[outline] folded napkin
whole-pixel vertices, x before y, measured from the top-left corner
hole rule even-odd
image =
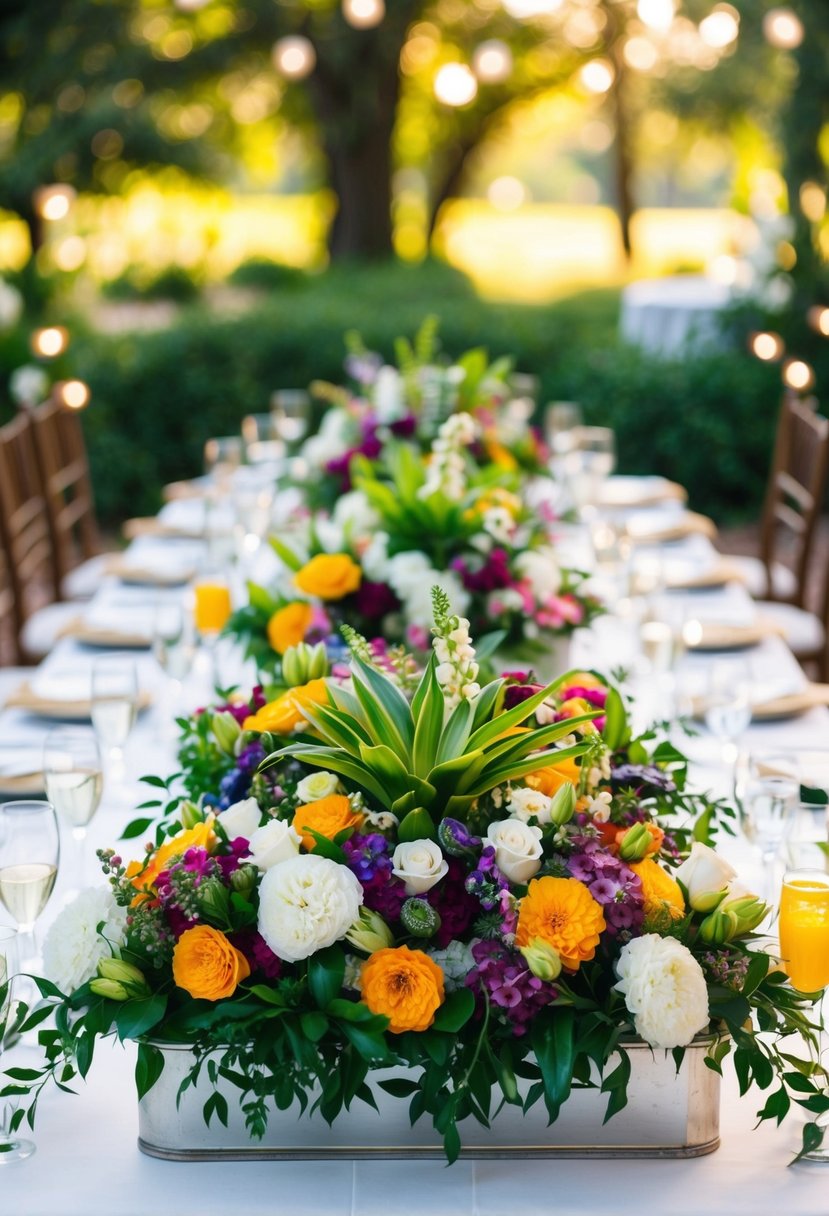
[[[204,498],[209,489],[207,483],[200,478],[192,480],[184,480],[172,482],[165,485],[162,492],[165,502],[177,501],[185,499]]]
[[[164,523],[155,517],[137,517],[127,520],[122,527],[122,533],[125,539],[130,540],[146,536],[166,538],[200,539],[204,534],[204,525],[189,525]]]
[[[702,570],[683,569],[679,567],[673,572],[668,568],[665,587],[670,590],[701,590],[718,589],[731,582],[744,582],[744,575],[737,567],[726,561],[720,561]]]
[[[829,684],[808,684],[796,690],[774,692],[768,688],[759,687],[752,691],[751,701],[752,719],[759,722],[766,721],[782,720],[796,717],[816,707],[829,705]],[[705,696],[694,697],[691,702],[694,717],[704,719],[707,706]],[[774,767],[770,767],[764,775],[775,775]]]
[[[744,624],[709,621],[697,622],[698,628],[696,635],[689,622],[685,630],[686,643],[691,651],[712,651],[745,649],[757,645],[771,636],[781,636],[781,629],[770,621],[758,618],[752,622]]]
[[[657,545],[681,540],[694,535],[702,535],[712,539],[717,536],[717,527],[711,519],[698,513],[688,511],[677,515],[673,518],[665,517],[664,522],[654,524],[645,519],[641,520],[632,519],[627,522],[628,536],[633,543],[644,545]]]
[[[133,649],[148,648],[152,642],[152,614],[138,609],[116,609],[102,605],[84,616],[74,618],[61,630],[61,635],[71,637],[84,645]]]
[[[195,563],[181,562],[177,564],[170,562],[158,562],[148,559],[145,565],[135,559],[122,558],[111,561],[107,566],[107,574],[116,577],[122,582],[129,585],[168,587],[180,586],[192,580],[195,574]]]
[[[638,507],[648,506],[668,501],[677,501],[683,503],[687,500],[687,493],[681,485],[662,477],[613,476],[602,484],[598,505],[605,508]]]
[[[46,697],[39,695],[29,682],[25,681],[8,696],[5,703],[5,708],[15,708],[47,718],[83,721],[91,718],[91,701],[88,694],[85,698],[71,699],[64,697]],[[153,697],[148,690],[139,690],[137,705],[139,713],[150,706]]]

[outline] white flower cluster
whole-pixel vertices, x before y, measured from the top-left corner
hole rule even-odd
[[[516,529],[515,521],[509,510],[503,506],[492,506],[485,510],[482,517],[482,526],[486,534],[499,544],[507,544],[512,538]]]
[[[515,562],[515,568],[520,578],[528,582],[534,598],[538,603],[544,603],[559,592],[562,580],[560,568],[554,548],[550,546],[543,546],[519,554]]]
[[[307,439],[300,450],[300,454],[308,467],[309,479],[314,476],[330,462],[343,454],[352,444],[354,437],[354,422],[345,410],[338,408],[330,408],[324,413],[318,431]]]
[[[527,787],[518,787],[511,790],[507,805],[507,809],[512,817],[519,819],[526,823],[531,817],[535,817],[539,824],[544,824],[550,822],[551,798],[540,791]]]
[[[341,939],[356,920],[363,900],[363,889],[353,872],[346,867],[316,854],[292,856],[267,869],[261,882],[258,929],[267,944],[279,957],[288,962],[298,962]]]
[[[387,560],[384,570],[378,575],[379,562],[373,561],[371,574],[363,557],[363,567],[371,579],[387,582],[403,605],[403,611],[408,624],[428,629],[432,620],[432,587],[439,586],[445,591],[450,601],[461,613],[469,603],[469,595],[456,574],[450,570],[438,571],[433,568],[426,554],[417,550],[400,553]]]
[[[466,466],[461,450],[469,446],[478,435],[478,425],[469,413],[461,412],[450,416],[440,427],[432,446],[432,457],[428,468],[426,481],[419,491],[419,496],[424,498],[440,491],[448,498],[454,501],[461,500],[466,489]]]
[[[49,929],[43,944],[44,975],[68,995],[79,988],[96,974],[98,962],[112,954],[111,946],[119,947],[125,944],[127,909],[116,905],[111,888],[102,886],[84,890],[60,913]]]
[[[453,940],[444,948],[428,948],[427,953],[444,973],[445,988],[447,992],[452,992],[465,986],[465,978],[475,965],[475,961],[471,949],[472,943],[465,943],[458,940]]]
[[[670,1049],[688,1045],[695,1035],[707,1026],[709,1019],[708,992],[702,968],[685,945],[673,938],[664,938],[652,933],[633,939],[623,947],[616,968],[619,980],[615,987],[624,994],[627,1009],[633,1014],[636,1032],[652,1047]]]
[[[479,668],[475,658],[475,651],[470,641],[469,622],[466,618],[455,616],[448,619],[449,629],[435,634],[433,646],[437,660],[436,677],[442,687],[447,708],[454,708],[461,700],[474,698],[481,690],[477,678]]]

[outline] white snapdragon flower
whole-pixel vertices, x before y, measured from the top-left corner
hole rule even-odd
[[[357,878],[347,867],[316,854],[295,856],[270,868],[261,880],[258,930],[270,948],[282,959],[289,962],[300,961],[343,938],[356,920],[363,901],[363,890]]]
[[[550,819],[551,798],[539,791],[526,787],[512,789],[507,805],[507,809],[512,817],[519,819],[526,823],[530,817],[535,817],[539,824],[549,823]]]
[[[615,988],[623,993],[627,1009],[633,1015],[636,1032],[652,1047],[670,1049],[688,1045],[696,1034],[705,1029],[709,1020],[708,992],[702,968],[687,947],[674,938],[663,938],[656,934],[646,934],[628,942],[622,950],[615,969],[619,978]]]
[[[405,398],[403,378],[397,369],[389,365],[383,365],[378,371],[373,385],[372,396],[375,411],[380,422],[389,423],[396,421],[405,414]]]
[[[502,544],[507,544],[515,531],[515,522],[512,515],[505,507],[495,506],[487,509],[484,513],[482,519],[482,526],[485,532],[494,540]]]
[[[593,797],[584,809],[594,823],[605,823],[609,821],[612,802],[612,796],[610,792],[606,791],[602,791]]]
[[[438,491],[454,501],[461,500],[466,490],[466,464],[461,451],[472,443],[478,434],[478,425],[469,413],[462,412],[451,415],[440,427],[431,448],[431,460],[427,469],[426,481],[419,491],[419,496],[425,498]]]
[[[68,995],[79,988],[96,974],[99,960],[111,956],[111,946],[119,947],[125,944],[127,909],[116,905],[111,888],[106,886],[85,889],[61,911],[49,929],[43,944],[44,975]]]

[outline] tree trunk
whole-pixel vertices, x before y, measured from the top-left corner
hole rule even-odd
[[[605,4],[604,10],[608,17],[608,52],[615,71],[615,76],[608,95],[613,114],[614,138],[612,149],[614,202],[621,229],[622,242],[626,258],[630,259],[632,251],[631,234],[631,225],[634,209],[632,185],[633,166],[631,116],[629,112],[627,92],[628,87],[627,69],[622,52],[625,34],[624,20],[618,11],[618,7]]]
[[[351,147],[335,142],[325,142],[331,185],[337,197],[337,208],[328,239],[329,254],[332,261],[355,259],[375,260],[390,256],[393,250],[391,212],[391,129],[385,124],[378,124],[369,128],[357,146]]]

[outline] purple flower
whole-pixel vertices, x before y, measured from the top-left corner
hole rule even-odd
[[[460,575],[462,583],[467,590],[474,593],[485,593],[504,588],[513,586],[515,582],[509,569],[509,555],[504,549],[495,548],[486,557],[479,560],[457,557],[450,564],[451,568]]]
[[[367,581],[363,581],[356,593],[354,602],[356,609],[361,615],[369,620],[378,620],[389,613],[396,611],[400,608],[400,602],[395,594],[387,584]]]
[[[609,937],[625,940],[641,927],[644,919],[644,902],[641,880],[626,864],[601,846],[598,840],[582,837],[574,837],[578,850],[567,859],[567,867],[571,876],[586,884],[592,896],[602,907]]]
[[[479,911],[478,900],[470,893],[464,882],[466,870],[463,862],[457,858],[451,858],[448,863],[448,871],[445,877],[426,894],[426,899],[441,917],[441,924],[434,939],[439,948],[444,948],[457,939],[467,930]]]
[[[466,877],[465,888],[470,895],[474,895],[484,909],[491,910],[501,903],[501,892],[509,888],[508,881],[495,864],[495,847],[488,845],[482,851],[476,868]]]
[[[495,1013],[512,1026],[514,1036],[522,1036],[527,1032],[528,1026],[538,1011],[555,1000],[558,994],[556,988],[534,976],[520,953],[497,941],[483,940],[473,944],[471,950],[476,966],[467,974],[465,984],[481,997],[485,992]]]
[[[614,789],[635,789],[640,796],[662,792],[671,793],[676,790],[675,782],[664,771],[653,765],[624,764],[611,770],[611,783]]]
[[[458,857],[475,854],[481,847],[481,838],[474,835],[460,821],[450,817],[445,817],[438,826],[438,840],[445,853]]]
[[[379,354],[369,351],[363,351],[358,353],[350,353],[346,356],[344,364],[347,375],[358,384],[363,386],[372,385],[382,364],[382,359]]]
[[[342,845],[347,865],[353,871],[363,887],[365,906],[392,921],[399,919],[400,911],[407,897],[404,884],[394,875],[389,843],[380,833],[362,834],[356,833]]]
[[[271,980],[279,978],[282,968],[282,961],[270,948],[258,932],[252,929],[243,929],[233,934],[230,939],[233,945],[242,952],[251,967],[251,971],[260,971],[266,978]]]

